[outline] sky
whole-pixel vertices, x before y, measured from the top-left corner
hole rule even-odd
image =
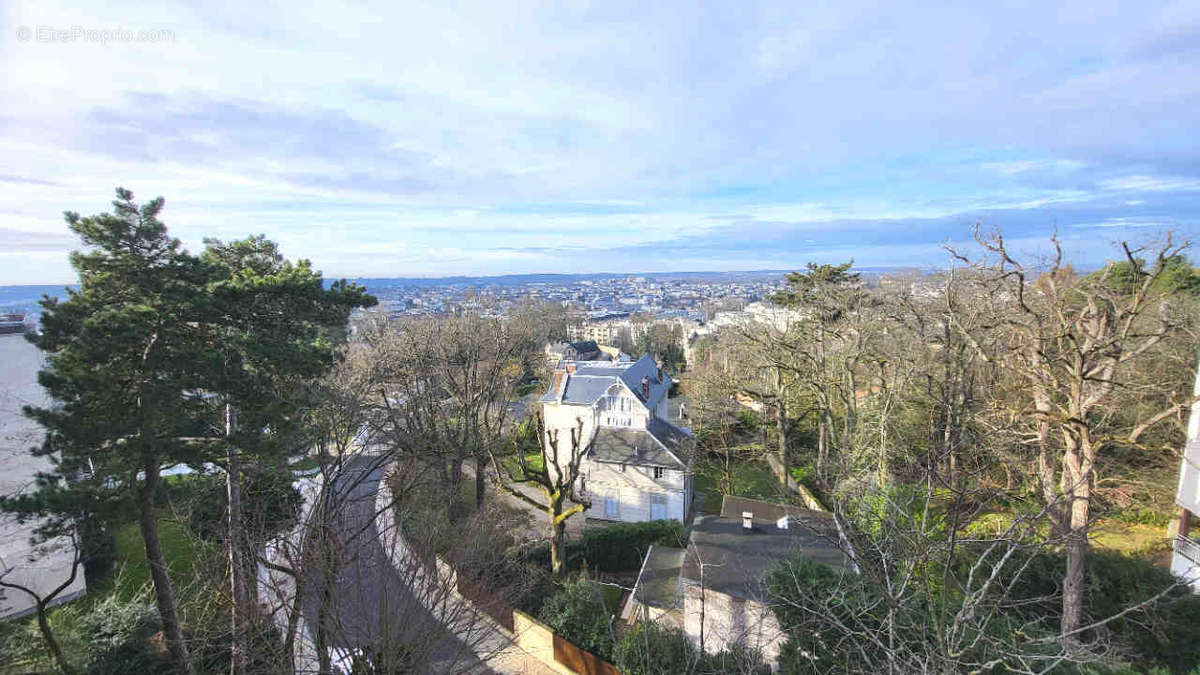
[[[853,259],[861,266],[945,266],[947,242],[962,247],[976,224],[1001,231],[1019,252],[1035,257],[1056,231],[1073,262],[1087,266],[1113,256],[1115,241],[1149,241],[1170,230],[1186,239],[1200,230],[1200,2],[870,3],[633,2],[463,3],[346,2],[340,6],[297,2],[81,3],[5,0],[0,17],[0,284],[64,283],[74,279],[66,254],[80,245],[61,220],[65,209],[87,214],[108,210],[115,186],[129,187],[140,200],[163,195],[169,231],[196,250],[205,236],[228,239],[263,233],[334,278],[601,272],[782,269]]]

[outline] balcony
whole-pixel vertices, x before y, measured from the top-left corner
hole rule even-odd
[[[1188,581],[1194,592],[1200,592],[1200,543],[1186,537],[1176,536],[1174,540],[1171,572],[1181,579]]]

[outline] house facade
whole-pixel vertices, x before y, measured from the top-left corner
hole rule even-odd
[[[649,355],[632,362],[565,362],[554,372],[548,392],[540,399],[547,432],[544,442],[548,456],[553,456],[555,442],[560,458],[571,450],[573,431],[580,439],[577,451],[582,452],[579,492],[592,502],[585,516],[593,519],[630,522],[670,519],[686,522],[693,498],[692,460],[695,442],[691,432],[669,423],[667,398],[673,381]]]

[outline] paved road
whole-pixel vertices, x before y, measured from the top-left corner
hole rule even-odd
[[[333,513],[331,527],[335,543],[332,566],[331,618],[327,623],[334,647],[345,649],[358,649],[369,653],[381,648],[397,654],[399,645],[412,645],[417,661],[427,664],[428,672],[490,672],[475,655],[470,646],[446,630],[433,614],[415,597],[410,584],[412,580],[396,570],[380,543],[376,523],[376,498],[383,472],[377,457],[364,455],[350,459],[344,472],[324,494],[322,498],[337,500],[338,508],[328,509]],[[303,601],[304,615],[309,626],[315,627],[325,574],[324,566],[316,565],[307,576]]]

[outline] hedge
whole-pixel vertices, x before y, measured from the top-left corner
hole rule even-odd
[[[580,539],[568,542],[566,548],[567,569],[576,570],[585,566],[590,570],[610,573],[635,572],[639,570],[646,553],[651,545],[668,546],[682,548],[686,546],[685,530],[681,522],[674,520],[658,520],[636,523],[618,523],[607,526],[586,529]],[[527,560],[549,566],[549,543],[542,543],[530,550]]]

